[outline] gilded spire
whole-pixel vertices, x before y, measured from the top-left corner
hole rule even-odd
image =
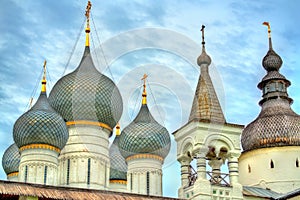
[[[116,126],[116,136],[120,136],[120,123],[118,122]]]
[[[147,98],[146,87],[146,78],[149,76],[146,74],[144,74],[142,79],[140,79],[144,81],[143,87],[142,100],[142,105],[143,105],[147,104],[147,100],[146,96]]]
[[[86,10],[85,15],[87,19],[87,23],[85,31],[86,33],[86,46],[90,46],[89,43],[89,39],[90,27],[89,23],[90,17],[90,13],[91,7],[92,5],[90,1],[89,0],[86,8]]]
[[[42,87],[41,92],[45,93],[46,91],[46,65],[47,61],[45,59],[43,67],[43,74],[42,83]]]

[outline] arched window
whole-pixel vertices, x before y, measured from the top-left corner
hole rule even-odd
[[[91,166],[91,158],[88,158],[88,167],[87,171],[88,169],[87,174],[87,183],[89,186],[90,182],[90,178]]]
[[[48,166],[45,166],[44,171],[44,183],[46,186],[47,182],[47,176]]]
[[[296,166],[298,169],[299,165],[299,161],[297,157],[296,162]]]
[[[272,159],[271,158],[270,167],[270,168],[274,168],[274,163]]]
[[[251,173],[251,167],[248,163],[248,173]]]

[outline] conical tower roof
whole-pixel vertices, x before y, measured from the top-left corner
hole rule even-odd
[[[255,149],[270,147],[291,146],[300,146],[300,116],[294,112],[291,108],[292,99],[288,96],[287,89],[290,85],[290,81],[280,74],[279,70],[282,64],[282,60],[278,54],[274,51],[272,47],[271,32],[269,23],[266,22],[263,24],[268,26],[269,42],[269,50],[261,63],[266,70],[267,74],[258,85],[258,88],[263,91],[263,98],[259,103],[262,108],[259,116],[244,129],[241,138],[242,146],[244,151],[249,151]]]
[[[225,118],[221,107],[216,93],[212,82],[209,73],[209,66],[211,63],[211,59],[209,55],[205,52],[204,30],[205,26],[203,25],[201,30],[202,32],[202,54],[198,57],[197,62],[201,69],[201,73],[198,82],[190,114],[189,121],[202,121],[206,122],[225,123]]]

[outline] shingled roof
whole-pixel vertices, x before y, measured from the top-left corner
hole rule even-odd
[[[81,200],[85,199],[102,200],[112,199],[117,200],[158,200],[162,199],[177,200],[176,198],[160,197],[135,194],[116,192],[101,190],[86,189],[66,187],[49,186],[36,184],[24,183],[8,181],[4,181],[0,180],[0,199],[19,199],[19,196],[28,196],[37,197],[40,199],[61,199],[66,200],[68,199]]]

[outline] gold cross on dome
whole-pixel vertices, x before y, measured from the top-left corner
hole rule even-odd
[[[85,16],[87,17],[88,20],[89,18],[91,7],[92,5],[90,1],[88,1],[88,4],[87,4]]]
[[[144,81],[144,85],[146,85],[146,78],[149,76],[146,74],[144,74],[142,78],[140,79]]]

